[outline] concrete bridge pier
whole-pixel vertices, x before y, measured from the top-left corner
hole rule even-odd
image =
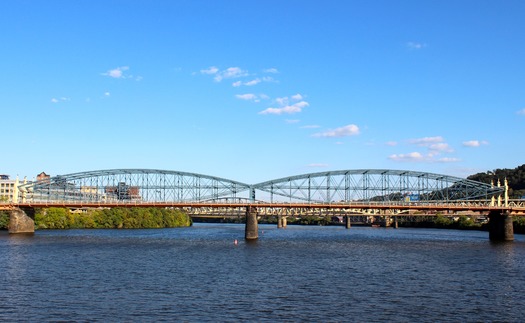
[[[513,220],[511,215],[507,212],[491,211],[489,214],[489,239],[492,241],[514,241]]]
[[[257,211],[257,207],[247,206],[246,209],[246,214],[245,235],[245,239],[248,240],[254,240],[258,239],[258,230]]]
[[[345,225],[346,229],[350,229],[351,227],[351,219],[350,215],[346,215],[345,218]]]
[[[286,216],[282,216],[280,213],[278,216],[278,228],[286,228],[287,226],[287,218]]]
[[[10,211],[10,216],[8,228],[8,232],[11,234],[22,233],[34,233],[35,229],[34,221],[35,213],[34,208],[18,208]]]
[[[394,216],[394,228],[397,229],[398,229],[398,216]]]

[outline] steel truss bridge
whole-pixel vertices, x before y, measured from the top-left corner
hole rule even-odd
[[[441,210],[454,211],[477,211],[505,210],[517,214],[525,213],[525,206],[518,201],[509,201],[506,195],[505,185],[493,185],[451,176],[422,172],[398,170],[372,169],[327,171],[287,177],[254,184],[249,184],[218,177],[186,172],[151,169],[113,169],[82,172],[57,176],[20,185],[17,201],[9,204],[13,207],[45,207],[60,206],[73,208],[130,206],[145,207],[173,207],[184,208],[195,214],[221,210],[226,212],[248,207],[257,207],[261,215],[284,214],[291,214],[291,210],[307,210],[311,212],[325,212],[343,209],[347,212],[362,213],[364,209],[394,214],[408,210],[431,211]]]

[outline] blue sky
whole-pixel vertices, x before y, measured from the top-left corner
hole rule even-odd
[[[0,85],[3,144],[0,173],[31,178],[43,171],[52,175],[111,168],[150,168],[193,172],[253,183],[291,175],[330,170],[371,168],[417,170],[463,177],[498,168],[514,168],[525,163],[525,1],[390,1],[334,1],[232,1],[9,1],[0,2]]]

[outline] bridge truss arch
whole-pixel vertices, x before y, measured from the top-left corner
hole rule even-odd
[[[266,202],[308,203],[395,202],[424,202],[441,201],[486,200],[495,195],[503,194],[504,188],[452,176],[412,171],[371,169],[328,171],[292,176],[263,182],[253,185],[213,176],[185,172],[153,169],[113,169],[82,172],[56,176],[43,180],[32,182],[19,186],[19,202],[46,202],[127,203],[162,203],[217,202],[244,205],[249,203]]]
[[[447,201],[489,199],[493,196],[502,193],[505,189],[491,185],[457,177],[423,172],[400,170],[376,169],[359,169],[357,170],[342,170],[312,173],[271,180],[254,185],[253,188],[264,193],[271,202],[305,202],[322,203],[363,201],[374,202],[384,202]]]
[[[212,176],[186,172],[150,169],[111,169],[82,172],[56,176],[48,179],[34,182],[19,186],[20,200],[25,201],[44,202],[48,201],[83,202],[136,202],[197,202],[229,198],[233,199],[237,198],[238,194],[249,190],[250,186],[240,182]]]

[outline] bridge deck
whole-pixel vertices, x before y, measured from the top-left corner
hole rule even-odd
[[[185,208],[230,208],[234,209],[252,207],[258,208],[289,209],[329,209],[396,210],[433,211],[453,211],[457,212],[461,211],[484,212],[497,211],[508,212],[514,215],[521,215],[525,216],[525,205],[515,204],[506,206],[502,205],[496,206],[478,201],[468,202],[438,202],[434,203],[426,202],[391,202],[389,203],[377,202],[326,203],[296,203],[276,202],[272,203],[266,202],[235,202],[231,203],[225,202],[146,202],[124,202],[120,201],[110,202],[83,202],[65,201],[63,202],[32,202],[12,204],[6,203],[0,204],[0,210],[8,210],[18,208],[44,208],[55,207],[78,208],[102,208],[125,207],[162,207]]]

